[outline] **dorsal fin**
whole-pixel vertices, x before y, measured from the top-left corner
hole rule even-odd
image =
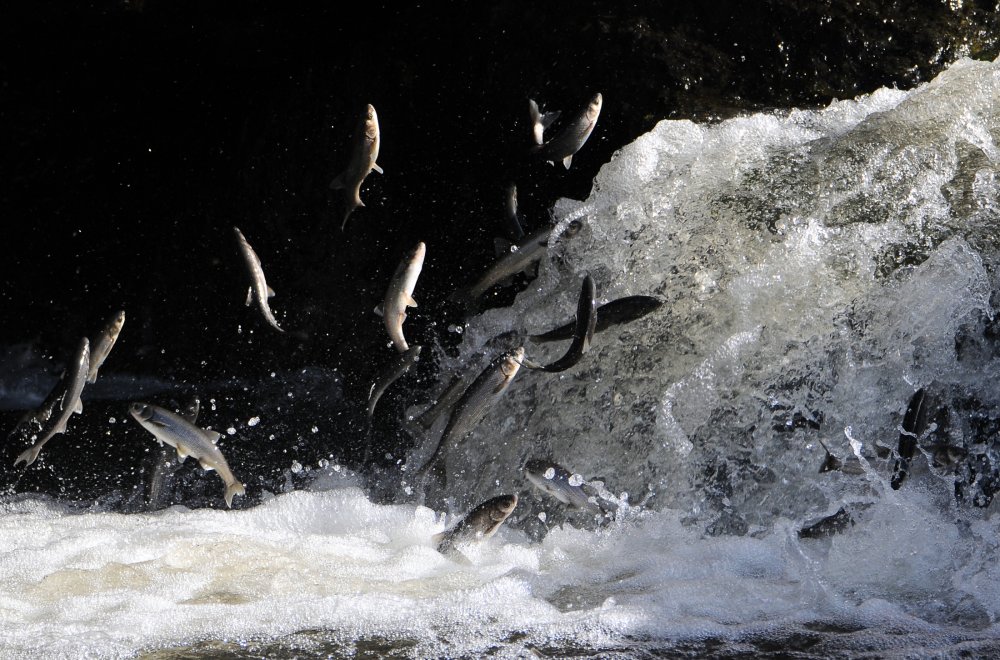
[[[219,432],[212,430],[202,429],[202,433],[206,439],[208,439],[212,444],[216,444],[219,439],[220,439],[221,435]]]
[[[194,396],[183,409],[179,411],[180,415],[189,422],[193,424],[197,424],[197,420],[200,410],[200,401],[197,396]]]

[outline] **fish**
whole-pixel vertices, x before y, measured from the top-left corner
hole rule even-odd
[[[452,377],[448,383],[437,397],[433,404],[420,415],[415,421],[426,430],[430,430],[433,426],[434,422],[446,411],[452,408],[464,391],[466,382],[462,373]]]
[[[582,112],[554,138],[545,144],[537,144],[532,147],[532,153],[550,163],[561,161],[566,169],[570,168],[573,156],[582,148],[590,136],[595,127],[602,107],[603,99],[601,93],[597,93]]]
[[[911,397],[904,415],[901,432],[898,439],[897,454],[890,483],[892,489],[898,490],[908,475],[910,463],[917,445],[917,439],[922,436],[927,426],[927,415],[929,404],[929,398],[925,394],[925,390],[921,387]]]
[[[508,233],[514,240],[519,241],[523,239],[525,235],[519,217],[518,206],[517,187],[513,183],[508,186],[505,199],[505,227]]]
[[[146,470],[149,474],[146,484],[145,493],[145,511],[151,511],[161,509],[166,505],[171,489],[171,482],[180,462],[172,460],[171,446],[161,444],[146,463]],[[180,410],[178,414],[192,424],[196,425],[200,409],[200,401],[197,397],[193,397],[184,409]]]
[[[524,360],[523,365],[528,368],[552,373],[565,371],[578,363],[589,349],[594,332],[596,321],[596,309],[595,305],[596,285],[592,277],[588,273],[584,278],[578,302],[576,322],[573,339],[571,344],[564,355],[554,362],[547,365],[538,365],[529,360]]]
[[[449,299],[471,308],[481,296],[498,283],[527,269],[541,260],[545,255],[550,238],[555,228],[546,226],[533,233],[499,259],[474,283],[453,293]],[[570,238],[576,235],[582,227],[582,223],[575,219],[560,233],[560,238]]]
[[[446,531],[436,534],[431,538],[436,550],[444,555],[458,554],[457,545],[480,541],[492,537],[517,506],[518,498],[516,494],[508,494],[494,497],[482,503],[471,510],[457,523]]]
[[[455,405],[448,422],[430,458],[415,472],[415,476],[420,477],[437,462],[441,455],[454,443],[458,443],[468,435],[506,391],[519,371],[524,355],[523,346],[502,354],[493,360],[463,393]]]
[[[554,111],[545,113],[541,113],[537,104],[534,100],[529,99],[529,112],[532,128],[532,137],[535,145],[542,145],[544,140],[544,132],[560,115],[561,111]]]
[[[330,184],[330,189],[342,189],[345,193],[345,211],[341,228],[342,232],[350,215],[356,208],[365,206],[360,197],[360,189],[363,181],[373,169],[380,174],[385,173],[377,163],[380,145],[380,130],[376,111],[372,105],[368,104],[355,138],[355,146],[347,167]]]
[[[421,271],[427,248],[423,242],[419,242],[415,247],[406,254],[396,269],[391,279],[380,312],[378,308],[375,313],[381,313],[388,334],[398,352],[406,352],[409,348],[403,333],[403,323],[407,317],[406,307],[418,307],[412,296],[416,283]]]
[[[247,306],[251,305],[255,297],[266,321],[279,332],[285,332],[278,324],[269,306],[268,299],[276,294],[267,284],[260,260],[255,252],[239,229],[234,226],[234,230],[239,248],[251,277],[251,285],[248,291],[246,302]]]
[[[596,314],[595,334],[617,325],[626,324],[639,319],[654,311],[663,305],[663,301],[655,297],[639,295],[620,298],[597,307]],[[543,343],[573,338],[576,324],[574,320],[547,332],[529,336],[530,340],[536,343]]]
[[[418,345],[414,345],[402,353],[397,354],[372,385],[369,394],[367,408],[368,423],[371,423],[376,405],[387,388],[406,373],[419,358],[422,348]]]
[[[121,310],[107,321],[100,333],[90,344],[90,364],[86,383],[92,384],[96,382],[98,371],[103,364],[113,347],[122,329],[125,319],[125,312]]]
[[[225,485],[224,496],[227,506],[231,508],[233,497],[237,495],[245,495],[244,485],[238,481],[231,471],[225,457],[215,444],[221,436],[218,432],[200,428],[180,415],[158,406],[134,401],[129,407],[129,412],[141,426],[151,433],[161,445],[165,444],[176,448],[178,457],[183,461],[188,455],[196,459],[204,470],[216,470]]]
[[[35,443],[16,458],[14,466],[24,461],[26,467],[31,465],[37,458],[42,448],[54,435],[66,432],[68,421],[73,413],[83,413],[81,396],[90,368],[90,344],[88,338],[83,338],[72,360],[54,389],[50,393],[46,400],[34,416],[34,421],[40,426]]]
[[[600,510],[599,506],[591,500],[579,483],[574,483],[574,474],[557,464],[549,461],[535,459],[527,462],[524,467],[525,475],[530,483],[543,492],[571,507],[585,509]]]

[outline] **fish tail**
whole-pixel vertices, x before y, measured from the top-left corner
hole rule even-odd
[[[245,495],[245,489],[243,484],[237,481],[234,481],[226,485],[224,496],[227,506],[231,508],[234,495]]]
[[[20,454],[17,458],[14,464],[15,468],[19,463],[24,462],[26,467],[31,465],[37,458],[42,447],[42,443],[37,443]]]

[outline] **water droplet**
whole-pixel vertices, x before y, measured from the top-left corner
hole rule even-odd
[[[251,418],[250,418],[247,423],[248,426],[253,427],[260,423],[260,418],[259,416],[255,416]]]

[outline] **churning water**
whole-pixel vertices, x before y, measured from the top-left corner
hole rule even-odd
[[[420,501],[405,472],[382,477],[397,486],[399,504],[375,504],[346,470],[315,466],[310,488],[274,496],[248,511],[170,509],[141,515],[84,510],[39,497],[9,497],[0,506],[0,654],[11,657],[296,655],[325,653],[415,656],[631,655],[669,651],[735,655],[780,649],[826,657],[838,654],[996,653],[1000,648],[1000,533],[991,502],[1000,485],[997,290],[1000,259],[1000,64],[962,60],[914,91],[883,90],[821,109],[751,115],[709,125],[667,120],[622,150],[601,170],[590,199],[557,203],[556,220],[584,222],[576,237],[552,243],[537,280],[508,307],[469,320],[460,357],[443,359],[444,370],[479,369],[494,353],[571,318],[584,271],[595,276],[601,302],[632,294],[656,295],[667,303],[650,317],[598,334],[583,363],[560,375],[521,372],[500,404],[447,460],[447,486],[433,485],[425,501],[453,514],[500,492],[522,492],[519,509],[495,538],[467,550],[469,565],[438,555],[429,538],[447,522]],[[617,519],[599,521],[530,492],[519,468],[531,457],[549,457],[597,484],[617,508]],[[907,402],[921,387],[931,396],[933,419],[921,434],[910,475],[896,491],[888,485]],[[565,347],[524,343],[537,362],[556,358]],[[409,458],[426,457],[437,434],[430,434]],[[821,472],[831,454],[842,467]]]

